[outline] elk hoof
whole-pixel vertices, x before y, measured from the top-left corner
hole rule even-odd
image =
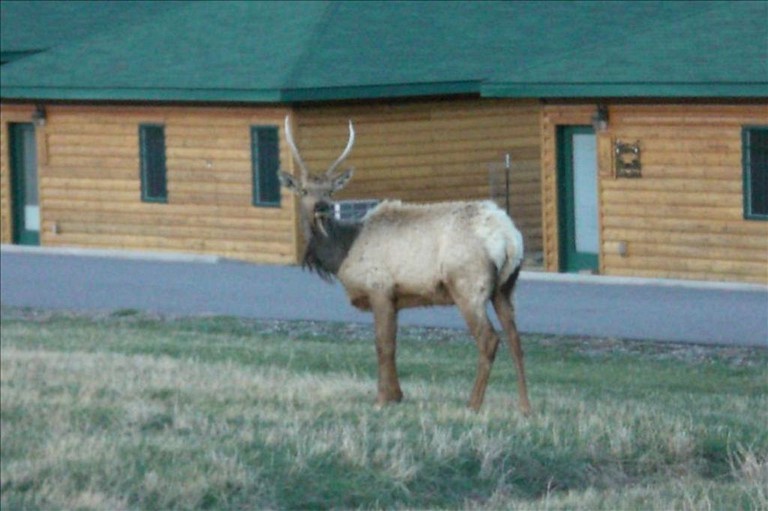
[[[393,404],[401,402],[403,398],[403,393],[398,388],[398,390],[386,393],[380,393],[377,397],[376,404],[378,408],[385,406],[389,404]]]

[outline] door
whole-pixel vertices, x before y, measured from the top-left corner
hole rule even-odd
[[[593,128],[589,126],[566,126],[560,128],[558,134],[558,182],[560,253],[560,271],[597,273],[599,266],[599,246],[597,142]]]
[[[40,212],[38,194],[38,182],[37,151],[34,125],[30,123],[16,123],[9,125],[9,140],[11,168],[13,243],[24,245],[39,245],[40,233]]]

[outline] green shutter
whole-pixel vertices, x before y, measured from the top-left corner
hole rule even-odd
[[[164,126],[144,124],[139,126],[141,174],[141,182],[142,200],[148,202],[167,202],[167,185],[166,154],[164,130]]]
[[[257,206],[280,206],[280,186],[278,178],[278,171],[280,166],[279,155],[279,141],[278,128],[274,126],[255,126],[251,128],[252,146],[253,204]]]
[[[760,127],[745,127],[742,132],[743,149],[744,185],[744,214],[746,219],[768,219],[768,127],[762,126]]]

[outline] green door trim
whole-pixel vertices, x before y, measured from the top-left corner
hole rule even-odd
[[[26,218],[25,213],[26,199],[25,190],[26,186],[25,177],[25,157],[24,132],[31,129],[34,134],[34,123],[10,123],[8,127],[9,131],[9,142],[11,173],[12,240],[13,244],[26,245],[40,245],[40,232],[26,229]]]
[[[591,253],[579,252],[576,247],[576,224],[574,172],[573,157],[573,136],[579,134],[596,134],[591,126],[559,126],[557,136],[557,172],[558,194],[559,272],[578,272],[584,270],[597,272],[599,268],[599,255]]]

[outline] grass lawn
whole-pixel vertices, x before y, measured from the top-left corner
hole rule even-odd
[[[0,506],[3,510],[240,509],[607,509],[768,510],[768,350],[670,345],[603,339],[584,339],[523,335],[534,416],[527,418],[518,413],[514,368],[509,352],[500,351],[481,413],[465,409],[474,376],[476,357],[474,344],[463,331],[401,328],[398,359],[406,400],[399,405],[375,409],[375,355],[370,326],[253,321],[230,318],[162,318],[127,311],[90,317],[4,308],[2,312],[2,448],[0,452]]]

